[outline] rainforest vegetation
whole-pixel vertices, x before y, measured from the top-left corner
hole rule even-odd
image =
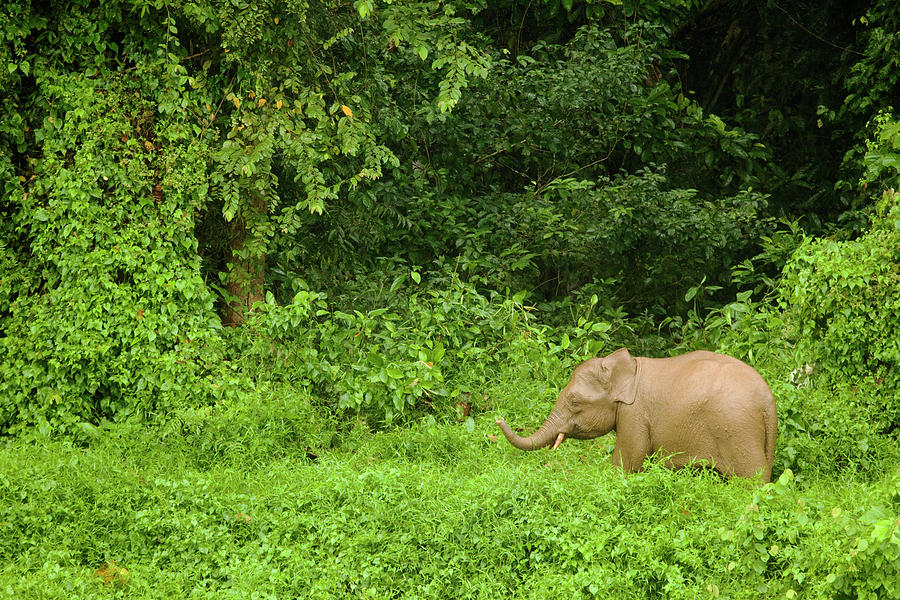
[[[13,598],[900,598],[900,115],[900,4],[891,0],[818,2],[769,0],[75,0],[71,2],[0,1],[0,595]],[[746,360],[766,378],[776,398],[779,424],[772,484],[722,478],[707,469],[667,470],[655,459],[630,476],[609,464],[615,434],[525,454],[506,444],[493,421],[501,417],[529,431],[540,424],[577,363],[624,347],[636,356],[663,357],[701,348]]]

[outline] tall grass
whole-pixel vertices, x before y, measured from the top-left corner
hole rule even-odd
[[[299,394],[271,390],[214,413],[190,412],[156,430],[128,424],[105,427],[87,448],[66,441],[6,440],[0,448],[0,593],[12,598],[568,598],[851,597],[870,557],[859,550],[859,540],[872,538],[896,549],[900,470],[862,480],[811,475],[799,481],[787,470],[776,483],[761,488],[746,481],[724,481],[709,471],[670,471],[651,463],[645,471],[628,477],[608,464],[609,438],[564,444],[558,452],[520,453],[494,437],[495,406],[476,414],[469,424],[425,419],[405,429],[371,434],[363,425],[341,427]],[[546,390],[514,390],[538,404]]]

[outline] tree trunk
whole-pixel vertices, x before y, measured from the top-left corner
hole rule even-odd
[[[238,215],[230,222],[230,244],[232,255],[228,267],[226,282],[226,289],[230,299],[224,308],[223,324],[227,326],[239,326],[243,323],[254,303],[265,299],[265,269],[266,255],[264,251],[254,252],[248,245],[248,237],[253,233],[248,229],[246,217]],[[264,203],[256,201],[253,207],[263,217],[267,211]]]

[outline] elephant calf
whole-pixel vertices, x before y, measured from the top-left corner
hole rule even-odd
[[[667,464],[677,469],[694,461],[711,466],[726,476],[761,477],[764,482],[770,481],[777,430],[776,405],[768,385],[752,367],[733,357],[706,351],[697,351],[675,357],[660,359],[633,356],[623,348],[603,358],[591,359],[577,366],[544,424],[531,437],[518,437],[502,418],[496,421],[510,443],[521,450],[531,450],[553,444],[554,451],[565,438],[591,439],[616,430],[616,439],[612,462],[628,472],[640,470],[646,457],[658,451],[669,458]]]

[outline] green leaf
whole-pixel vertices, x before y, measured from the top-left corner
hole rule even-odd
[[[365,19],[373,13],[374,9],[374,4],[373,0],[357,0],[354,4],[361,19]]]
[[[869,510],[860,517],[860,521],[868,524],[872,524],[878,521],[891,518],[892,514],[886,507],[880,505],[871,507]]]
[[[81,429],[85,434],[91,437],[96,437],[100,432],[99,428],[92,424],[87,422],[77,422],[77,427]]]
[[[435,346],[432,352],[432,360],[433,364],[437,365],[445,355],[445,348],[439,341]]]

